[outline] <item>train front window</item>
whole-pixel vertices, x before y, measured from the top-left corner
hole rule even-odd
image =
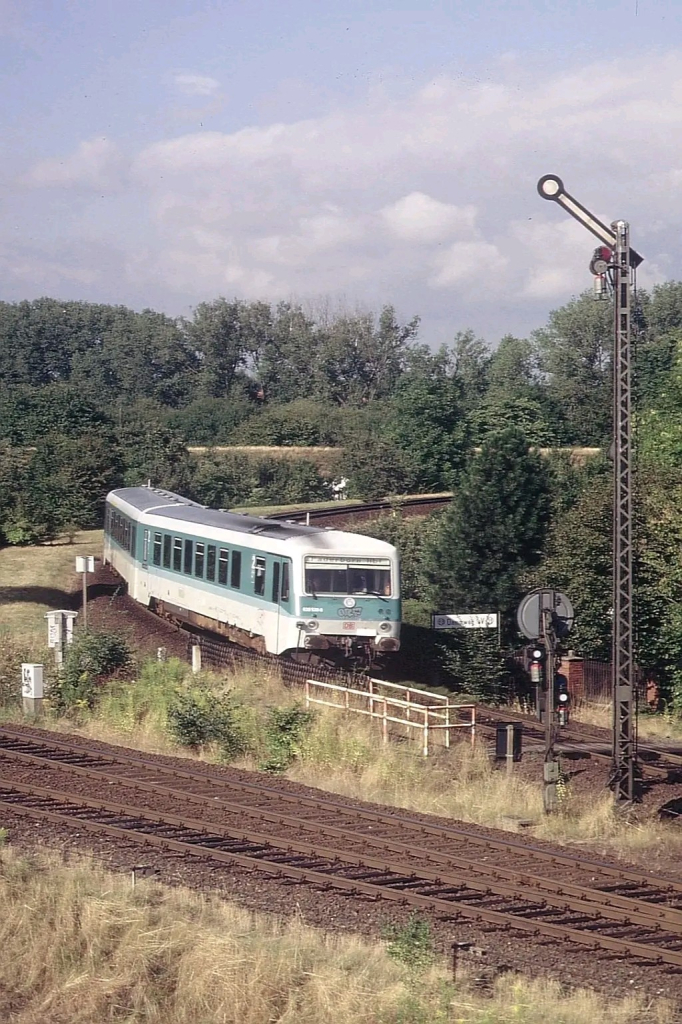
[[[321,557],[305,559],[305,591],[315,597],[322,594],[333,595],[358,595],[391,596],[391,578],[390,561],[386,559],[361,559]]]

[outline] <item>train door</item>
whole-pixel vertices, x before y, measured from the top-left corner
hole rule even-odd
[[[291,559],[275,559],[273,565],[272,598],[277,605],[277,622],[276,649],[278,653],[287,646],[285,640],[288,621],[286,612],[291,613]]]
[[[150,543],[150,529],[144,527],[140,570],[137,576],[139,583],[139,591],[136,595],[136,599],[147,605],[149,596],[148,579],[148,570]]]

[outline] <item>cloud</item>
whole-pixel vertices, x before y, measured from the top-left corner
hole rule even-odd
[[[96,138],[81,142],[75,151],[69,156],[46,159],[33,165],[26,177],[26,184],[35,187],[59,187],[63,188],[78,187],[98,190],[119,187],[121,183],[122,157],[116,145],[107,138]]]
[[[193,96],[213,96],[220,87],[220,82],[212,77],[188,73],[180,73],[175,75],[173,81],[178,90],[186,95]]]
[[[343,292],[353,300],[394,302],[407,315],[418,312],[428,321],[451,321],[453,330],[469,325],[493,337],[542,323],[549,308],[590,286],[589,259],[596,241],[554,204],[543,202],[535,191],[541,174],[559,172],[571,192],[606,222],[621,216],[631,221],[634,246],[648,259],[642,270],[651,285],[682,263],[682,211],[675,200],[682,177],[682,54],[643,55],[631,65],[605,62],[548,73],[521,61],[503,61],[482,80],[441,77],[409,89],[368,93],[361,103],[338,105],[324,115],[245,127],[231,132],[211,131],[182,134],[141,145],[127,160],[108,139],[84,140],[71,156],[41,161],[27,176],[32,187],[121,188],[121,201],[144,211],[138,233],[128,230],[118,243],[128,253],[118,279],[112,278],[112,300],[125,301],[130,281],[167,296],[168,307],[225,293],[264,299]],[[219,86],[215,79],[184,73],[175,77],[176,87],[206,96]]]
[[[413,192],[381,210],[381,214],[391,233],[398,238],[419,243],[439,242],[456,235],[473,233],[477,214],[476,206],[470,205],[461,207],[439,201],[421,192]]]

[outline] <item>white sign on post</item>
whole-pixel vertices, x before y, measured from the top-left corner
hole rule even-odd
[[[22,663],[22,697],[36,700],[43,698],[43,664],[34,664]]]
[[[48,626],[48,648],[60,648],[63,642],[67,645],[71,644],[73,640],[74,623],[78,613],[70,610],[56,610],[46,614]]]
[[[94,556],[76,556],[76,571],[80,573],[93,573],[95,570],[95,561]]]
[[[55,648],[59,646],[61,641],[62,619],[62,612],[58,611],[46,614],[48,625],[48,648]]]
[[[445,614],[432,616],[432,629],[453,629],[457,628],[476,629],[493,629],[498,627],[498,613],[481,613],[477,614]]]

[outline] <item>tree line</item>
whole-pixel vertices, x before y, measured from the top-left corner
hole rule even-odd
[[[312,460],[278,460],[212,452],[200,459],[188,455],[187,445],[328,445],[341,449],[337,472],[349,480],[350,494],[365,499],[400,493],[453,490],[456,496],[448,512],[416,527],[391,516],[378,527],[402,548],[408,614],[423,622],[429,610],[503,610],[507,624],[522,590],[543,583],[568,591],[579,613],[572,644],[586,655],[607,657],[610,643],[610,558],[611,306],[585,294],[550,313],[547,324],[527,338],[504,337],[495,349],[465,329],[434,352],[420,342],[418,317],[402,322],[390,306],[376,312],[305,310],[302,306],[220,299],[198,305],[191,319],[173,319],[155,311],[48,299],[0,305],[0,544],[52,539],[65,529],[100,525],[104,494],[114,486],[152,481],[214,506],[302,502],[330,497],[329,484]],[[682,520],[682,283],[673,281],[637,295],[634,381],[636,402],[638,638],[640,663],[663,679],[669,695],[682,694],[682,600],[678,534]],[[528,449],[577,446],[599,447],[603,455],[576,467],[563,456],[542,459]]]

